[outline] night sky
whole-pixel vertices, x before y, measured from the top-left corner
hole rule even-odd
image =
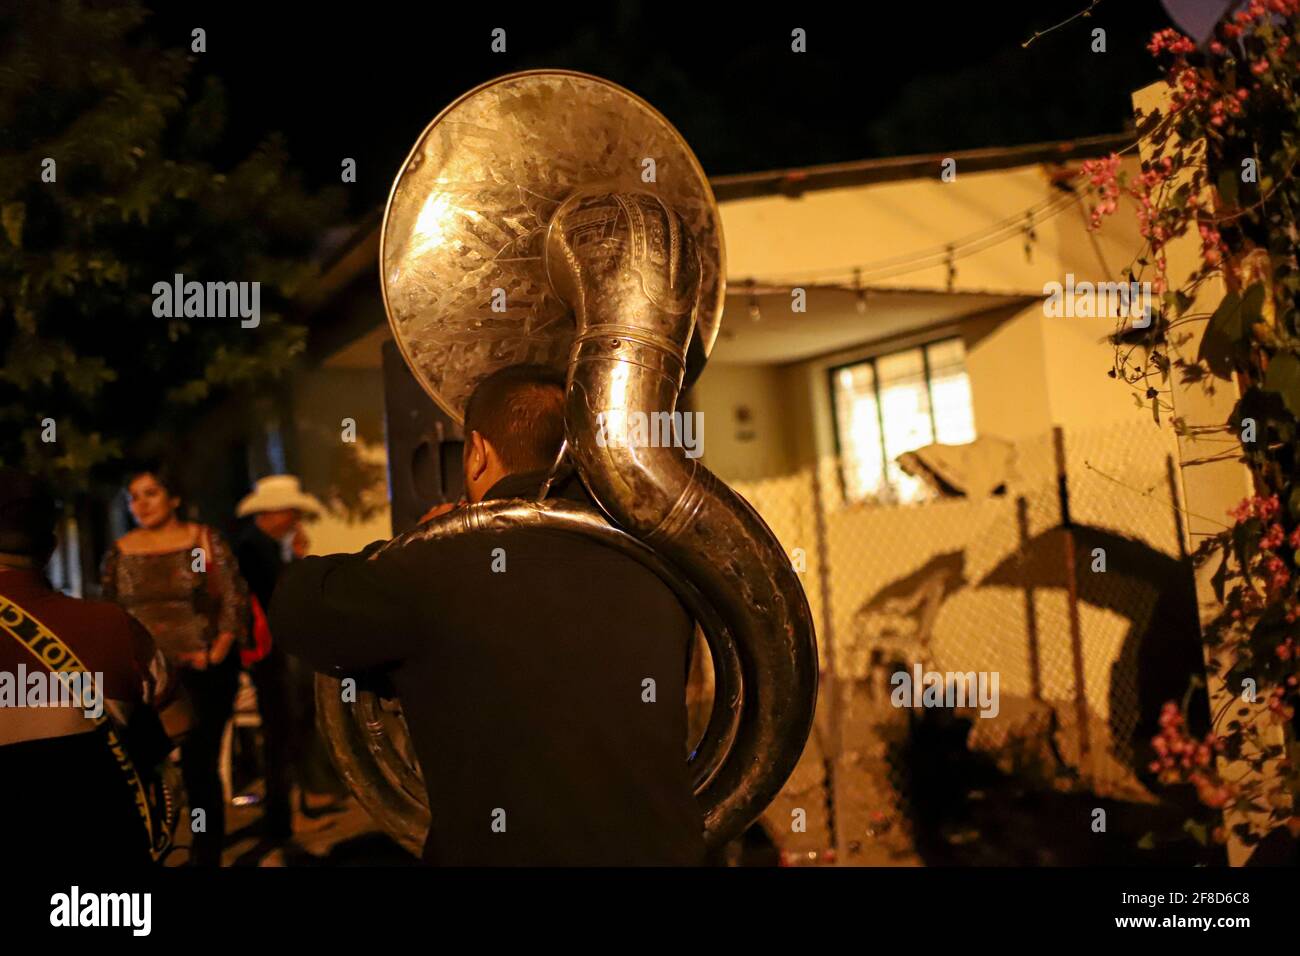
[[[208,51],[196,56],[198,74],[212,72],[225,82],[229,100],[227,150],[234,161],[267,131],[286,134],[292,157],[310,185],[337,183],[343,156],[358,160],[358,182],[348,187],[354,216],[382,205],[399,165],[424,126],[456,96],[490,77],[525,68],[558,67],[587,71],[615,80],[649,100],[678,126],[711,175],[860,159],[1014,144],[1121,131],[1131,120],[1128,93],[1159,77],[1144,47],[1152,31],[1170,24],[1156,0],[1104,0],[1095,11],[1022,49],[1027,38],[1087,7],[1089,0],[825,4],[733,5],[703,13],[704,4],[648,4],[637,0],[584,7],[569,3],[517,5],[420,3],[250,4],[204,1],[160,5],[146,29],[162,43],[189,46],[192,27],[206,29]],[[799,25],[808,31],[809,53],[790,52],[790,30]],[[497,26],[507,29],[507,53],[490,52],[490,31]],[[1094,27],[1106,29],[1107,53],[1090,50]]]

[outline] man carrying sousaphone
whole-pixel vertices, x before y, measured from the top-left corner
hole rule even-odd
[[[744,832],[791,774],[809,734],[816,699],[817,655],[811,613],[790,557],[756,511],[675,442],[626,442],[610,423],[673,418],[682,390],[698,375],[716,338],[724,304],[725,270],[720,216],[706,176],[680,134],[649,104],[607,80],[561,69],[500,76],[457,99],[427,126],[397,178],[386,209],[379,254],[384,301],[394,339],[414,377],[451,420],[464,423],[465,505],[357,554],[304,559],[285,573],[272,606],[272,630],[319,670],[317,702],[331,749],[359,800],[392,836],[431,862],[460,864],[690,864]],[[716,676],[713,707],[699,743],[687,739],[684,686],[693,618],[708,640]],[[385,670],[400,702],[400,714],[366,673]]]
[[[425,777],[433,820],[424,849],[424,861],[446,865],[697,864],[703,859],[702,824],[685,763],[685,671],[692,623],[672,592],[646,567],[595,542],[525,528],[502,538],[472,534],[413,542],[375,554],[380,541],[358,554],[303,558],[284,571],[274,599],[270,625],[278,643],[321,670],[390,669]],[[503,369],[481,382],[468,403],[463,461],[467,502],[537,496],[564,438],[563,383],[554,373],[534,365]],[[569,470],[551,484],[551,497],[591,503],[581,482]]]

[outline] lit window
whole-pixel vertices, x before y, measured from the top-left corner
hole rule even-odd
[[[924,483],[903,473],[895,461],[902,454],[933,443],[964,444],[976,439],[969,384],[964,365],[964,348],[961,339],[953,338],[832,370],[832,389],[845,492],[849,501],[912,502],[927,496]]]

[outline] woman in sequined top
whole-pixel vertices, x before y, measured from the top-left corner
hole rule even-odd
[[[122,605],[146,627],[171,664],[193,712],[192,724],[181,743],[181,764],[191,810],[203,810],[207,830],[195,832],[190,859],[194,865],[220,865],[224,833],[224,801],[218,766],[221,739],[238,689],[240,666],[236,646],[245,646],[248,639],[248,592],[227,543],[214,528],[185,520],[179,515],[180,497],[177,484],[164,467],[153,467],[131,475],[127,484],[128,505],[138,527],[120,538],[105,555],[102,574],[103,596]]]

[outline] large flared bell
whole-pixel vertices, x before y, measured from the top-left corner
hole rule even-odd
[[[699,162],[676,129],[654,108],[626,89],[597,77],[569,71],[541,70],[505,75],[471,90],[442,111],[421,134],[393,186],[384,220],[380,258],[383,295],[393,335],[416,378],[447,414],[460,421],[465,402],[477,381],[501,367],[532,361],[565,371],[574,334],[570,311],[550,291],[542,262],[543,238],[554,211],[576,190],[597,187],[654,193],[683,217],[701,252],[701,280],[695,332],[688,351],[686,384],[698,375],[717,335],[724,302],[724,249],[717,205]]]

